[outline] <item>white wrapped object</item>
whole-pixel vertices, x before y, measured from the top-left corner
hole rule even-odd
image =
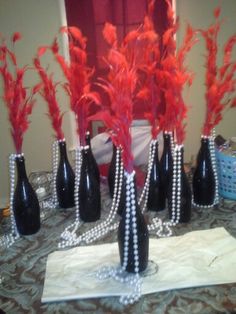
[[[231,236],[224,228],[215,228],[215,229],[199,231],[193,231],[182,236],[158,239],[150,239],[149,266],[143,277],[142,294],[146,294],[173,289],[229,283],[236,282],[236,270],[235,266],[236,256],[236,239]],[[53,253],[48,256],[42,302],[110,296],[116,296],[125,294],[129,292],[126,286],[118,282],[111,279],[100,281],[96,278],[96,272],[104,265],[119,265],[118,244],[116,243],[93,246],[88,246],[78,247],[65,251],[58,251]]]
[[[132,146],[132,150],[134,157],[134,163],[136,166],[143,165],[147,164],[148,160],[149,145],[151,140],[151,130],[150,126],[131,126]],[[96,160],[98,164],[105,164],[110,163],[112,156],[112,143],[107,133],[101,133],[92,138],[91,143],[93,153]],[[161,156],[163,149],[163,143],[162,132],[159,136],[159,156]]]

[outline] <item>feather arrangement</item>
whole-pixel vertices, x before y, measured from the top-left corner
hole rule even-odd
[[[150,122],[151,128],[152,138],[155,139],[161,130],[160,119],[161,115],[160,114],[163,110],[163,103],[161,100],[161,92],[160,83],[157,76],[157,69],[159,65],[160,59],[159,38],[155,31],[153,23],[153,16],[154,6],[155,0],[148,1],[148,12],[144,19],[142,31],[144,35],[148,33],[149,35],[149,39],[145,45],[146,49],[142,53],[142,61],[139,67],[140,80],[142,84],[141,88],[137,93],[136,97],[146,103],[148,110],[143,116]]]
[[[140,89],[138,72],[146,66],[145,61],[147,58],[148,50],[153,42],[157,40],[157,36],[154,31],[149,29],[146,22],[146,27],[145,31],[141,25],[138,29],[130,31],[120,43],[118,41],[116,27],[109,23],[106,23],[103,30],[103,34],[104,38],[110,46],[108,55],[105,61],[109,68],[107,80],[101,79],[98,85],[105,91],[109,98],[111,107],[96,114],[92,119],[101,119],[110,131],[112,139],[115,145],[122,147],[122,158],[124,163],[124,167],[128,173],[131,173],[133,169],[133,157],[131,149],[131,137],[130,130],[133,118],[133,107]]]
[[[110,101],[110,108],[101,108],[107,110],[102,110],[93,116],[93,119],[102,120],[110,133],[114,144],[122,148],[122,159],[124,163],[124,167],[129,174],[133,171],[133,157],[131,149],[131,138],[130,129],[133,117],[132,115],[133,111],[133,105],[137,80],[137,69],[133,57],[128,62],[126,53],[128,48],[118,43],[116,27],[109,23],[106,23],[103,30],[103,35],[105,39],[110,46],[107,57],[105,61],[109,68],[109,71],[107,79],[100,79],[98,84],[105,92],[108,96]]]
[[[95,92],[91,90],[91,81],[94,71],[87,66],[86,39],[81,32],[79,28],[75,27],[62,27],[60,31],[68,35],[69,41],[70,62],[66,62],[65,58],[59,53],[59,48],[56,38],[50,48],[62,69],[67,81],[63,86],[70,98],[70,106],[75,115],[77,124],[77,132],[79,136],[81,145],[85,146],[85,136],[88,126],[90,111],[90,107],[92,103],[99,104],[100,102],[99,95]],[[42,47],[42,53],[49,47]]]
[[[8,115],[11,126],[11,133],[17,154],[22,152],[23,137],[29,126],[29,115],[31,114],[34,103],[33,96],[38,90],[39,86],[37,85],[32,88],[28,88],[23,84],[24,76],[26,72],[29,68],[25,66],[21,68],[18,66],[16,56],[13,49],[15,42],[21,39],[21,34],[17,32],[13,34],[11,41],[13,46],[12,50],[8,48],[4,40],[2,42],[0,46],[0,72],[2,76],[3,80],[3,98],[8,110]]]
[[[219,7],[214,10],[215,23],[210,26],[207,30],[199,30],[205,40],[207,53],[206,58],[206,65],[205,63],[206,71],[205,82],[206,90],[205,94],[206,104],[206,113],[203,128],[203,135],[210,136],[213,128],[222,120],[224,111],[232,107],[236,107],[236,97],[235,93],[236,89],[236,80],[235,75],[236,65],[236,61],[232,61],[232,51],[236,42],[236,34],[234,34],[226,41],[224,48],[222,67],[217,67],[218,40],[218,36],[222,23],[219,19],[221,11]]]
[[[164,32],[162,40],[163,48],[163,54],[160,62],[160,66],[157,70],[157,76],[160,87],[163,92],[165,99],[165,111],[160,120],[161,126],[163,130],[171,132],[175,131],[177,145],[183,144],[185,137],[185,130],[186,122],[185,123],[188,107],[184,100],[182,95],[185,85],[191,85],[193,78],[193,74],[189,72],[184,63],[187,54],[198,40],[195,36],[197,31],[194,31],[190,25],[187,25],[184,39],[182,44],[177,51],[176,40],[175,35],[178,29],[179,24],[178,19],[174,19],[174,14],[170,0],[165,0],[168,6],[167,14],[168,20],[168,29]]]
[[[61,140],[64,139],[64,134],[62,128],[62,123],[63,113],[61,113],[59,105],[57,101],[56,94],[56,89],[58,85],[58,83],[54,83],[53,81],[52,74],[50,77],[45,70],[41,65],[40,60],[40,52],[36,58],[34,58],[34,65],[41,79],[41,88],[39,92],[43,98],[44,98],[48,105],[48,115],[51,121],[53,129],[54,129],[57,140]]]

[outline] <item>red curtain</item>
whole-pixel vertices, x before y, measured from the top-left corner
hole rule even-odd
[[[106,55],[107,47],[102,35],[102,30],[105,22],[110,22],[115,25],[116,25],[119,37],[123,38],[130,30],[135,28],[142,23],[145,14],[147,10],[147,6],[148,0],[65,0],[65,4],[68,26],[75,26],[79,27],[88,40],[87,44],[88,60],[89,65],[96,68],[97,76],[103,76],[106,70],[101,57]],[[167,27],[167,6],[165,0],[155,0],[154,19],[154,23],[156,30],[159,35],[162,35]],[[141,104],[137,104],[134,109],[134,119],[142,119],[146,108]]]

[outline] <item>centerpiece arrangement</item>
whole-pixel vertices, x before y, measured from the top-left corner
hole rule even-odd
[[[236,34],[233,34],[226,42],[224,47],[223,62],[222,66],[218,67],[217,63],[218,49],[218,36],[222,22],[219,20],[220,14],[220,8],[216,8],[214,12],[215,22],[206,30],[199,30],[206,43],[206,48],[207,52],[206,57],[206,73],[205,82],[206,90],[205,94],[206,106],[206,110],[204,124],[202,129],[201,146],[197,157],[197,161],[193,179],[193,203],[195,206],[206,207],[204,208],[211,207],[219,203],[218,188],[218,183],[215,152],[214,137],[214,128],[222,119],[224,111],[231,107],[236,107],[236,99],[235,95],[236,85],[235,73],[236,65],[236,61],[232,61],[232,51],[236,41]]]
[[[42,66],[40,62],[40,58],[45,51],[45,49],[43,48],[38,50],[38,56],[34,60],[34,65],[41,79],[41,88],[39,92],[48,104],[48,116],[50,117],[52,126],[55,132],[56,140],[53,144],[53,203],[55,207],[58,206],[61,208],[69,208],[74,206],[74,186],[75,178],[73,170],[70,164],[67,156],[66,145],[64,134],[62,128],[62,121],[63,115],[60,110],[56,95],[58,83],[54,83],[52,75],[49,76]],[[58,162],[58,148],[59,146],[60,158],[60,162]]]
[[[175,19],[173,9],[170,1],[166,1],[168,8],[167,12],[168,20],[168,26],[162,37],[162,54],[158,50],[154,45],[154,51],[150,51],[149,61],[150,67],[146,67],[146,74],[148,85],[144,94],[142,90],[141,97],[150,104],[150,110],[146,115],[151,125],[153,138],[150,145],[150,153],[148,171],[143,193],[146,196],[147,208],[154,207],[158,211],[165,208],[165,199],[168,198],[169,216],[171,221],[163,222],[157,217],[153,219],[152,223],[149,227],[149,230],[157,230],[157,235],[162,236],[167,236],[171,235],[170,226],[177,224],[179,222],[187,222],[190,220],[191,208],[191,191],[184,171],[183,162],[183,146],[185,135],[185,121],[187,110],[188,109],[182,95],[185,84],[191,85],[192,81],[192,73],[189,72],[184,64],[186,56],[196,42],[195,33],[192,28],[188,25],[182,46],[177,50],[175,36],[179,25],[178,20]],[[156,141],[154,138],[161,130],[164,134],[164,149],[161,161],[161,165],[159,165],[156,146]],[[156,177],[156,181],[153,185],[154,173]],[[170,139],[174,133],[174,141]],[[157,194],[157,187],[160,188]],[[157,175],[159,169],[159,178]],[[149,23],[152,29],[152,24]],[[154,199],[156,203],[154,206]]]
[[[76,237],[76,232],[82,221],[85,222],[92,222],[100,219],[101,203],[99,180],[99,171],[91,150],[90,141],[88,131],[90,111],[91,104],[99,104],[99,98],[97,93],[91,90],[91,82],[93,74],[93,70],[87,66],[86,39],[78,28],[74,27],[62,27],[60,32],[68,35],[70,60],[67,63],[65,59],[59,52],[59,48],[56,38],[50,48],[56,59],[61,68],[67,81],[63,86],[69,97],[70,101],[70,107],[75,115],[77,126],[77,133],[79,140],[79,144],[76,150],[75,171],[75,186],[74,195],[76,211],[75,221],[65,229],[61,236],[63,240],[62,247],[72,244],[72,240]],[[49,47],[42,47],[43,50]]]
[[[5,236],[1,240],[5,246],[9,246],[21,235],[30,235],[36,233],[40,228],[40,212],[39,203],[35,192],[29,182],[26,172],[24,155],[22,151],[23,137],[29,126],[29,115],[31,114],[34,103],[33,96],[38,90],[39,86],[37,85],[32,88],[26,87],[24,82],[25,72],[29,69],[27,66],[21,67],[18,66],[16,56],[13,50],[9,49],[4,39],[0,46],[0,71],[3,81],[3,89],[4,91],[3,98],[8,110],[8,115],[11,126],[11,133],[16,152],[15,154],[11,154],[9,158],[10,186],[10,204],[11,226],[11,233]],[[20,40],[21,36],[20,33],[14,33],[11,41],[13,48],[16,41]],[[15,187],[15,166],[16,164],[17,176],[17,182]]]

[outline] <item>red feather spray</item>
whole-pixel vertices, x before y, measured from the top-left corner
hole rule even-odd
[[[57,140],[61,140],[64,139],[64,134],[62,128],[62,121],[63,115],[60,111],[60,108],[56,98],[56,88],[58,84],[53,82],[52,77],[50,77],[41,65],[40,61],[39,56],[42,55],[42,50],[40,50],[37,57],[34,59],[34,63],[36,70],[37,70],[42,82],[39,86],[40,89],[40,93],[47,103],[48,105],[49,116],[51,120],[52,126],[55,132]]]
[[[175,131],[177,144],[183,144],[185,137],[185,131],[187,110],[188,108],[182,96],[183,89],[186,84],[191,85],[193,77],[192,73],[189,72],[184,63],[186,56],[196,42],[195,33],[189,24],[187,27],[185,37],[183,43],[177,52],[176,47],[176,42],[175,35],[178,29],[178,19],[175,21],[174,14],[170,0],[166,0],[168,7],[167,15],[168,17],[168,27],[163,36],[163,54],[160,62],[160,66],[157,70],[156,76],[157,76],[160,87],[164,95],[166,106],[165,111],[160,120],[161,128],[166,131]]]
[[[70,61],[68,64],[65,60],[63,56],[59,54],[59,49],[56,39],[51,47],[51,51],[52,51],[57,61],[61,67],[68,82],[64,84],[64,89],[68,94],[70,98],[70,105],[71,109],[75,114],[76,119],[77,123],[77,132],[80,138],[81,145],[85,146],[85,136],[88,125],[90,113],[90,107],[92,103],[100,104],[99,95],[95,92],[91,91],[91,79],[94,71],[87,66],[86,39],[78,28],[74,27],[62,27],[60,32],[68,34],[69,38],[69,45]]]
[[[29,90],[26,86],[25,88],[23,81],[25,72],[27,71],[27,67],[20,68],[18,67],[16,57],[13,51],[10,50],[4,42],[0,45],[0,59],[1,63],[0,70],[3,80],[3,84],[4,90],[3,98],[7,107],[8,111],[9,120],[11,124],[11,133],[15,147],[16,151],[18,154],[22,152],[22,146],[24,133],[25,133],[29,126],[29,115],[31,114],[34,103],[33,96],[37,91],[37,87],[36,86]],[[12,37],[12,42],[13,44],[22,37],[19,33],[15,33]],[[11,69],[10,60],[13,65],[14,73],[9,70]]]
[[[220,12],[220,8],[216,8],[214,12],[215,22],[206,30],[199,30],[205,40],[207,53],[206,58],[206,76],[205,80],[206,90],[205,94],[206,104],[206,113],[203,128],[203,135],[210,136],[213,128],[222,120],[224,111],[231,107],[235,107],[236,103],[236,95],[235,97],[236,85],[235,73],[236,67],[236,61],[232,61],[232,51],[236,42],[236,34],[233,34],[227,41],[224,48],[224,52],[223,63],[221,67],[217,67],[218,40],[218,36],[222,22],[219,20]]]

